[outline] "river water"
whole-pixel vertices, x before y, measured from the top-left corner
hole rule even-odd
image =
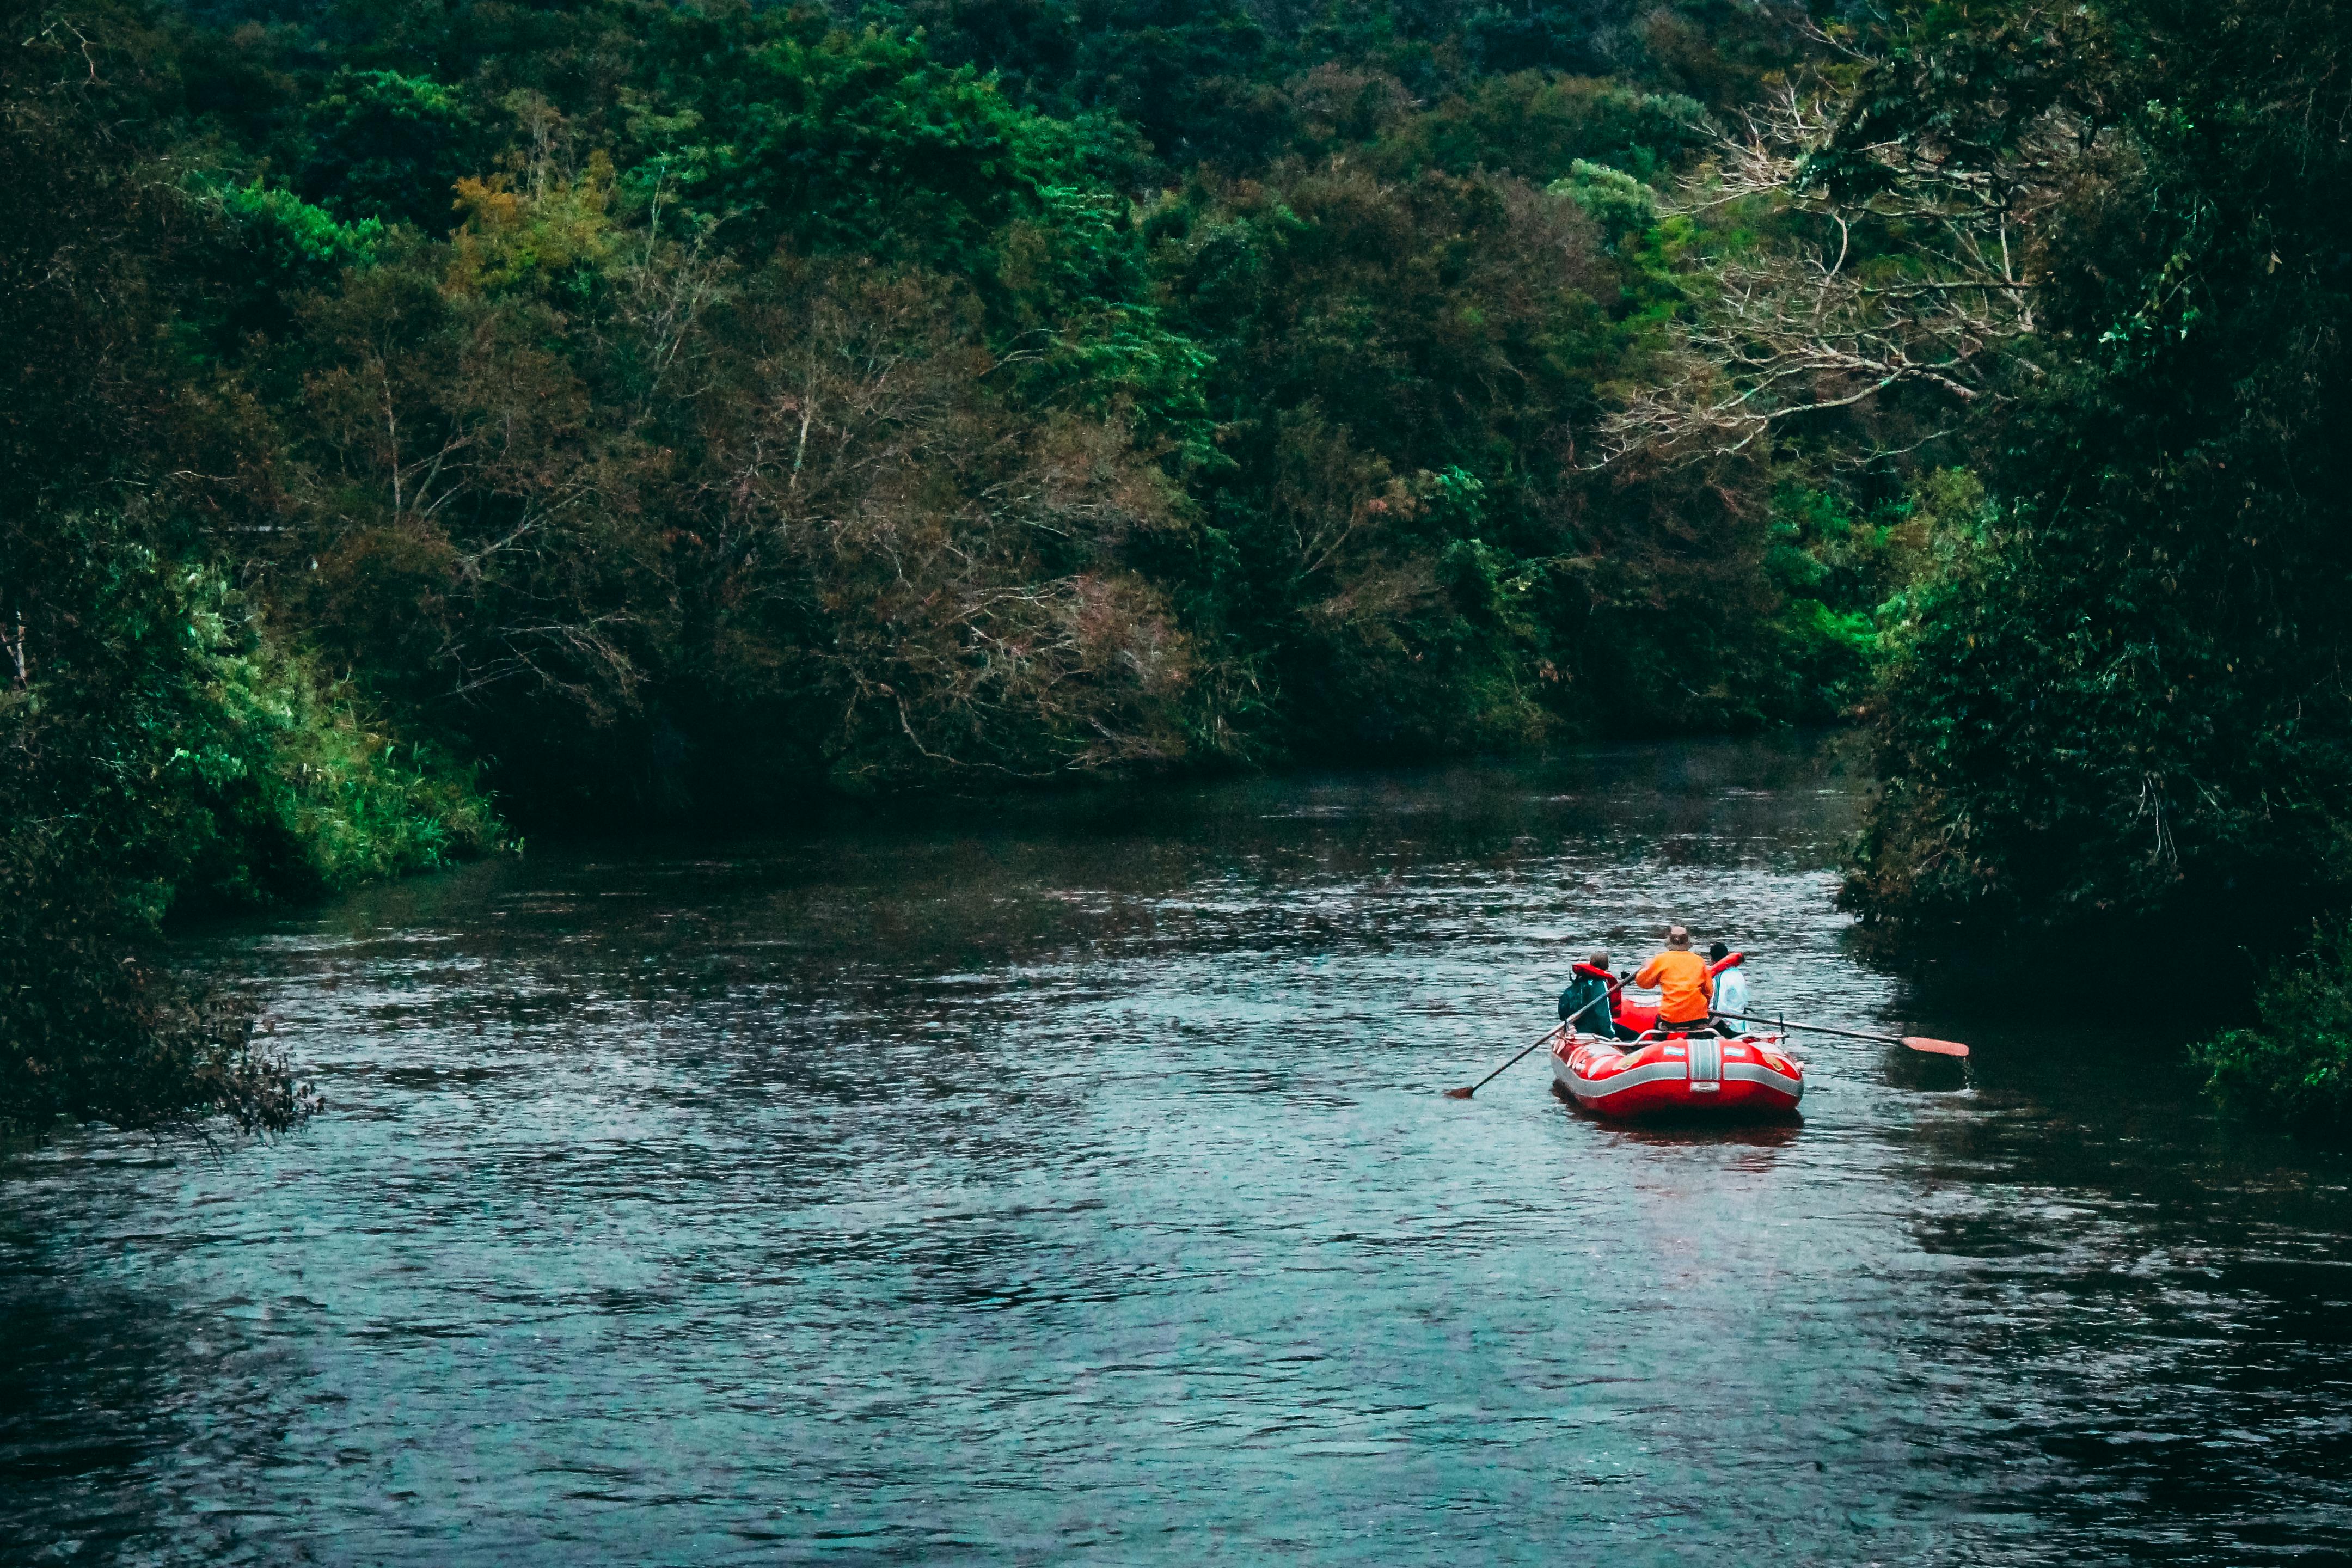
[[[1594,752],[1534,767],[1300,777],[1021,805],[896,826],[848,820],[726,844],[557,847],[204,936],[198,956],[255,985],[331,1108],[295,1137],[213,1151],[102,1135],[70,1137],[0,1169],[0,1557],[13,1562],[465,1564],[632,1563],[2206,1563],[2352,1555],[2352,1163],[2210,1115],[2179,1066],[2173,1041],[2032,1016],[2042,985],[1934,1004],[1859,961],[1828,898],[1862,787],[1814,749],[1726,743]],[[1442,1098],[1544,1029],[1570,958],[1596,943],[1635,961],[1670,917],[1747,948],[1761,1007],[1970,1038],[1967,1069],[1821,1037],[1799,1127],[1626,1131],[1579,1118],[1533,1057],[1465,1103]]]

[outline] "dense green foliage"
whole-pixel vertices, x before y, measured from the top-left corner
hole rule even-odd
[[[1932,343],[1945,386],[1971,400],[1947,442],[1974,470],[1933,517],[1920,574],[1887,604],[1875,748],[1883,788],[1843,897],[1879,936],[1912,949],[1957,937],[2107,939],[2121,947],[2245,941],[2274,952],[2352,889],[2352,696],[2346,688],[2352,417],[2352,218],[2337,195],[2352,168],[2352,9],[2331,0],[2101,0],[2089,5],[2000,0],[1906,8],[1877,37],[1882,58],[1849,71],[1832,117],[1796,175],[1822,210],[1850,217],[1886,277],[1968,301],[1911,341]],[[2224,1100],[2305,1123],[2346,1120],[2352,948],[2331,915],[2311,956],[2275,973],[2261,995],[2261,1021],[2199,1049]],[[2002,352],[1969,363],[1973,347],[1996,338]]]
[[[156,942],[167,910],[338,887],[471,853],[496,833],[470,770],[429,746],[394,742],[356,689],[276,636],[207,536],[219,511],[205,504],[200,475],[236,465],[248,401],[207,374],[203,327],[268,316],[272,280],[334,275],[376,237],[320,223],[297,201],[236,186],[206,196],[162,180],[105,117],[122,106],[102,93],[55,91],[38,36],[8,63],[0,181],[15,221],[0,229],[0,337],[10,357],[0,447],[15,482],[0,507],[5,659],[0,711],[0,1128],[40,1130],[63,1114],[134,1126],[218,1110],[249,1129],[286,1125],[304,1104],[285,1061],[254,1046],[239,1000],[173,975]],[[187,279],[241,251],[259,266],[211,293],[217,317],[183,310]]]
[[[814,795],[1533,745],[1569,736],[1873,717],[1884,789],[1843,897],[1895,938],[2199,915],[2294,930],[2352,877],[2352,708],[2341,689],[2346,297],[2344,14],[2330,0],[1936,4],[1856,22],[1842,7],[1587,0],[1525,6],[952,0],[803,5],[116,0],[74,15],[13,0],[0,73],[0,447],[18,481],[1,500],[11,885],[74,919],[16,928],[8,1027],[31,1109],[136,1119],[236,1100],[219,1087],[242,1035],[139,963],[59,1011],[101,952],[146,952],[173,903],[263,900],[443,862],[496,840],[488,797],[511,819],[766,812]],[[1774,103],[1805,145],[1777,185],[1723,138]],[[148,1088],[69,1068],[76,1028],[110,1062],[147,1040]]]
[[[188,1110],[223,1110],[249,1128],[284,1125],[300,1102],[283,1064],[251,1050],[240,1006],[157,970],[150,952],[155,925],[173,901],[247,900],[266,889],[326,889],[437,863],[478,847],[491,830],[486,807],[461,771],[416,748],[394,748],[343,691],[271,642],[236,593],[208,570],[169,565],[120,517],[47,514],[9,537],[28,658],[37,656],[37,676],[0,699],[11,746],[0,779],[9,830],[0,843],[0,975],[9,1049],[0,1060],[0,1099],[8,1122],[37,1129],[62,1113],[137,1125]]]
[[[1826,719],[1860,695],[1868,609],[1888,586],[1853,542],[1886,526],[1757,460],[1593,468],[1588,433],[1654,352],[1697,230],[1661,213],[1655,189],[1803,47],[1790,17],[1717,0],[1408,11],[965,1],[835,9],[592,0],[551,6],[110,3],[67,12],[13,0],[0,73],[5,446],[17,483],[0,505],[14,677],[5,711],[12,887],[72,921],[16,927],[7,1016],[13,1114],[144,1120],[215,1104],[280,1120],[284,1081],[240,1079],[236,1023],[155,969],[157,923],[175,906],[267,900],[443,862],[495,840],[485,789],[511,818],[764,809],[810,794],[1512,746],[1581,732]]]
[[[2014,5],[1937,11],[1861,91],[1849,137],[1953,136],[1989,166],[2038,114],[2063,113],[2074,146],[2025,237],[2036,252],[2039,323],[1999,412],[1976,437],[1991,501],[1948,537],[1940,567],[1911,595],[1895,640],[1878,742],[1885,790],[1848,899],[1871,919],[1914,928],[2189,918],[2281,929],[2340,893],[2352,871],[2352,710],[2341,681],[2352,534],[2345,526],[2352,387],[2344,334],[2352,297],[2352,218],[2335,195],[2352,170],[2352,86],[2343,74],[2352,12],[2337,5],[2131,3],[2085,8]]]
[[[2312,953],[2302,963],[2281,966],[2260,992],[2259,1026],[2230,1030],[2196,1047],[2193,1055],[2209,1074],[2209,1087],[2224,1103],[2298,1127],[2340,1127],[2352,1123],[2352,925],[2339,922],[2315,929]]]

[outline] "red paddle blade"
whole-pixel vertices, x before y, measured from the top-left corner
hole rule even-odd
[[[1915,1050],[1957,1058],[1967,1058],[1970,1054],[1969,1046],[1960,1042],[1921,1037],[1904,1037],[1901,1044]]]
[[[1462,1100],[1472,1099],[1474,1091],[1472,1088],[1466,1087],[1460,1087],[1448,1089],[1444,1091],[1445,1097]]]

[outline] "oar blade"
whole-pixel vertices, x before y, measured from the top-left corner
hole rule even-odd
[[[1460,1100],[1470,1100],[1475,1091],[1473,1087],[1459,1087],[1444,1090],[1444,1097]]]
[[[1969,1047],[1961,1042],[1922,1037],[1902,1037],[1902,1045],[1913,1050],[1955,1058],[1968,1058],[1970,1054]]]

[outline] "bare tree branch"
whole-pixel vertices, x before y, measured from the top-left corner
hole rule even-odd
[[[1773,228],[1813,228],[1821,237],[1727,251],[1702,265],[1688,311],[1674,324],[1662,375],[1603,422],[1595,467],[1643,451],[1685,460],[1743,451],[1791,418],[1853,407],[1899,385],[1921,386],[1964,406],[2000,397],[2001,366],[2035,331],[2031,233],[2084,145],[2083,128],[2063,110],[2052,110],[1998,156],[1924,138],[1841,143],[1851,107],[1827,88],[1789,85],[1756,111],[1670,199],[1665,210],[1694,216],[1738,206],[1780,217]],[[1857,230],[1873,237],[1857,254]]]

